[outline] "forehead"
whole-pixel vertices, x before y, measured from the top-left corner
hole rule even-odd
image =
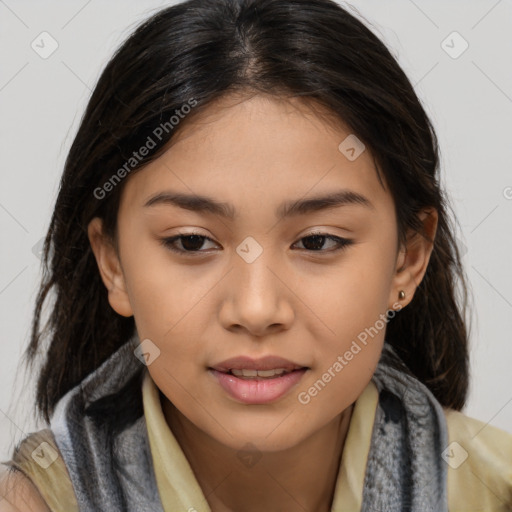
[[[347,145],[357,140],[345,124],[320,105],[300,98],[284,99],[260,95],[246,97],[231,95],[214,102],[198,114],[185,118],[166,150],[160,157],[129,177],[123,192],[122,204],[142,206],[150,196],[167,189],[184,193],[212,196],[235,205],[237,210],[252,206],[252,199],[257,199],[259,205],[282,202],[283,198],[294,198],[328,192],[334,189],[346,188],[372,198],[372,203],[388,203],[391,199],[378,178],[372,154],[367,148],[354,159],[349,159],[344,151]]]

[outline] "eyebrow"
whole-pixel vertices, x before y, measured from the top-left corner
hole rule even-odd
[[[361,194],[350,190],[343,189],[329,194],[310,198],[293,200],[282,203],[276,210],[276,215],[278,219],[301,215],[336,208],[347,205],[359,205],[371,209],[376,209],[368,198]],[[191,195],[169,191],[157,193],[144,203],[144,207],[150,207],[161,204],[171,205],[194,212],[211,214],[231,220],[233,220],[238,215],[232,204],[218,201],[212,198],[201,195]]]

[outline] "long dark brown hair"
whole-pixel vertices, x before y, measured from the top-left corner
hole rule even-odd
[[[388,323],[386,337],[412,373],[430,389],[442,405],[460,410],[465,403],[468,385],[467,309],[468,289],[454,230],[456,220],[440,184],[438,144],[435,131],[410,82],[389,50],[360,19],[330,0],[188,0],[159,11],[141,24],[116,52],[103,71],[95,87],[66,160],[57,200],[43,248],[43,276],[36,302],[29,346],[24,355],[29,368],[39,353],[45,356],[37,373],[36,411],[48,422],[59,399],[113,353],[135,332],[134,319],[120,316],[110,306],[87,235],[87,224],[96,216],[103,218],[107,233],[115,243],[118,205],[126,177],[117,171],[123,167],[131,175],[162,154],[169,140],[187,121],[204,110],[214,100],[232,92],[245,91],[313,100],[345,123],[370,150],[389,187],[395,203],[399,241],[404,243],[407,230],[422,231],[417,215],[424,207],[434,207],[438,213],[438,226],[432,255],[425,275],[410,304]],[[169,119],[194,101],[194,109],[174,128],[169,127]],[[133,152],[146,145],[150,136],[155,144],[148,154],[133,161]],[[54,293],[47,321],[41,327],[43,304]],[[116,174],[123,177],[115,187],[103,186]],[[167,128],[157,137],[154,131],[168,121]]]

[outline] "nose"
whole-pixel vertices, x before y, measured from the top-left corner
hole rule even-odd
[[[233,331],[245,330],[251,335],[261,337],[267,334],[289,329],[294,319],[294,311],[292,301],[293,294],[290,279],[276,264],[268,259],[264,251],[258,258],[250,263],[241,258],[235,260],[235,268],[229,273],[225,282],[225,298],[220,311],[220,321],[225,329]]]

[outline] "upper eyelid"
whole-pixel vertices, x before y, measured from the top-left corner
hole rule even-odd
[[[333,237],[346,240],[350,240],[343,236],[334,234],[324,230],[319,229],[307,233],[297,238],[299,240],[312,236],[320,236]],[[218,243],[214,239],[207,235],[203,234],[200,232],[181,232],[164,238],[167,239],[179,239],[180,237],[195,236],[199,236],[209,240],[213,242]]]

